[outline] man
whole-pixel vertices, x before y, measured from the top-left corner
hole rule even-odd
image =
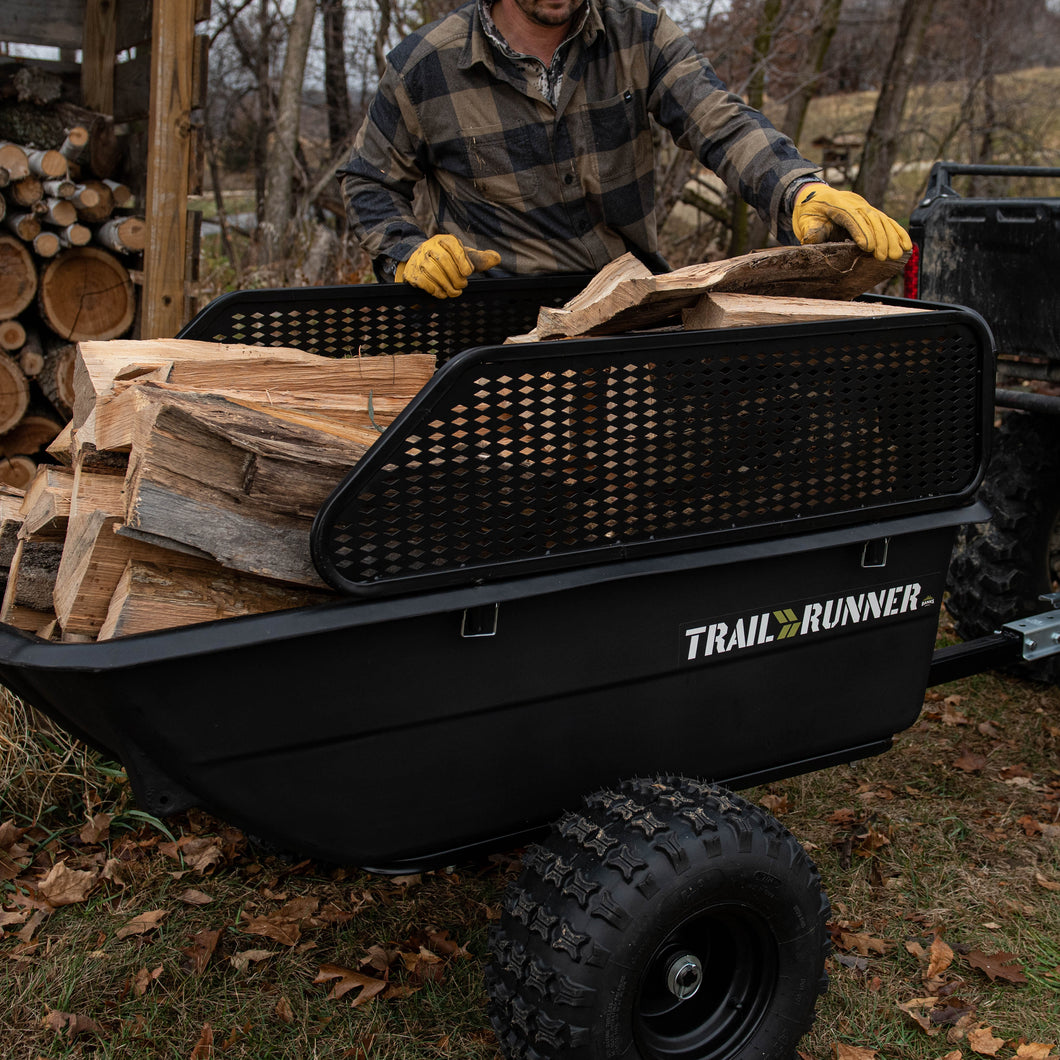
[[[348,163],[339,171],[352,232],[373,259],[378,277],[411,283],[441,298],[458,295],[472,272],[498,266],[505,275],[596,271],[629,250],[658,272],[667,267],[659,255],[654,186],[656,158],[649,115],[755,208],[781,243],[818,242],[849,236],[879,259],[899,258],[911,245],[900,225],[853,193],[831,190],[808,160],[758,112],[728,92],[689,39],[651,0],[472,0],[443,19],[412,34],[393,51]]]

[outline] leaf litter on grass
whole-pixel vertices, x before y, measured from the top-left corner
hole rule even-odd
[[[196,810],[160,824],[133,814],[124,780],[112,771],[71,786],[64,827],[56,809],[46,827],[25,817],[0,822],[0,1024],[12,1029],[4,1060],[34,1060],[90,1042],[97,1057],[345,1055],[409,1060],[446,1055],[495,1060],[499,1049],[486,1019],[482,980],[488,925],[497,917],[503,888],[519,868],[518,850],[444,871],[387,879],[340,868],[265,856],[234,829]],[[990,1055],[1002,1059],[1055,1057],[1060,1013],[1060,693],[989,673],[928,693],[922,716],[886,756],[770,785],[750,792],[797,834],[818,863],[833,903],[831,989],[820,1002],[817,1026],[800,1047],[806,1060],[961,1060]]]

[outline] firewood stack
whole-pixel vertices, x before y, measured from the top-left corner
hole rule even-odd
[[[85,110],[61,105],[49,120],[32,129],[11,129],[9,114],[0,133],[0,483],[24,489],[33,477],[40,449],[59,433],[72,411],[75,343],[81,340],[106,340],[126,334],[136,315],[136,298],[127,263],[144,249],[146,232],[143,220],[131,213],[132,195],[129,187],[115,178],[117,156],[110,124]],[[86,124],[68,124],[71,118],[84,118]],[[11,139],[13,132],[21,134],[21,143]]]
[[[40,467],[26,490],[0,489],[0,566],[7,576],[0,621],[56,641],[98,640],[320,602],[330,597],[309,556],[309,531],[314,514],[337,484],[434,373],[434,358],[427,355],[334,359],[294,350],[171,340],[135,341],[85,341],[77,345],[72,419],[47,451],[61,463]]]

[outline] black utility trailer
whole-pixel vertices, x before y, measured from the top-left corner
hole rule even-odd
[[[301,347],[333,355],[432,350],[445,364],[320,510],[309,543],[320,574],[345,594],[330,604],[93,644],[52,644],[0,627],[0,678],[29,702],[125,763],[139,803],[156,815],[198,804],[284,848],[387,872],[451,863],[481,849],[531,844],[492,940],[491,1015],[505,1049],[515,1057],[788,1057],[809,1024],[822,983],[828,909],[813,863],[781,824],[727,790],[876,754],[918,716],[926,686],[1020,651],[1019,631],[932,655],[947,563],[956,526],[988,515],[976,502],[992,408],[993,354],[989,333],[975,313],[946,307],[882,318],[706,332],[665,331],[543,344],[500,345],[506,334],[526,332],[542,302],[562,303],[585,283],[579,276],[550,282],[479,281],[451,303],[392,286],[239,293],[217,300],[186,328],[182,337]],[[390,781],[393,764],[431,778],[430,795]],[[380,799],[372,814],[351,813],[367,789]]]

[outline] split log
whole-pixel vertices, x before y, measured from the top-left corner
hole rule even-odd
[[[60,414],[67,417],[72,415],[75,396],[75,386],[74,382],[77,353],[77,345],[69,343],[49,342],[44,355],[44,362],[38,376],[38,382],[43,393]]]
[[[120,253],[138,253],[144,250],[146,243],[146,224],[140,217],[128,217],[114,218],[103,223],[95,232],[96,241],[111,250]]]
[[[136,389],[149,405],[142,414],[145,424],[137,428],[147,440],[132,451],[126,483],[126,525],[121,532],[145,535],[155,543],[182,544],[214,557],[224,566],[278,581],[322,587],[309,555],[308,537],[312,519],[328,495],[377,438],[376,432],[342,426],[321,418],[238,404],[212,395],[172,393],[147,382]]]
[[[86,246],[64,251],[41,272],[38,298],[42,318],[57,335],[70,341],[115,338],[128,330],[134,320],[135,304],[129,273],[114,256],[101,248]]]
[[[21,508],[23,520],[23,536],[30,536],[38,540],[53,540],[61,542],[65,539],[70,513],[74,482],[74,473],[71,469],[53,465],[41,466],[26,491]]]
[[[19,454],[0,459],[0,484],[19,489],[25,489],[32,481],[36,473],[37,464],[29,455]]]
[[[19,366],[11,357],[4,355],[0,357],[0,436],[10,431],[19,421],[27,410],[29,403],[29,386],[26,377]]]
[[[29,161],[23,148],[15,144],[0,140],[0,168],[6,171],[8,183],[16,183],[30,175]]]
[[[17,320],[0,321],[0,349],[13,353],[20,350],[25,343],[26,335],[24,326]]]
[[[19,629],[35,631],[55,619],[53,596],[53,590],[62,552],[62,544],[58,542],[29,540],[20,535],[10,566],[2,604],[0,608],[0,621]]]
[[[0,319],[10,319],[16,317],[32,304],[38,285],[37,271],[32,256],[28,250],[19,240],[6,235],[0,235]]]
[[[4,219],[5,227],[24,242],[31,242],[41,232],[41,225],[36,215],[30,213],[20,212],[7,215]]]
[[[817,298],[798,298],[716,293],[704,296],[692,307],[682,312],[683,326],[687,329],[708,329],[818,321],[831,319],[874,318],[928,311],[872,302],[857,302]]]
[[[131,561],[123,572],[104,623],[97,638],[101,641],[133,634],[321,603],[329,598],[325,593],[292,590],[222,570],[207,575],[191,573],[166,565]]]
[[[624,255],[598,273],[586,288],[561,308],[541,307],[535,329],[529,334],[507,340],[515,342],[618,333],[662,324],[696,303],[708,291],[849,300],[897,274],[904,265],[901,261],[879,262],[850,243],[829,243],[811,246],[777,247],[726,260],[690,266],[655,276],[631,254]]]

